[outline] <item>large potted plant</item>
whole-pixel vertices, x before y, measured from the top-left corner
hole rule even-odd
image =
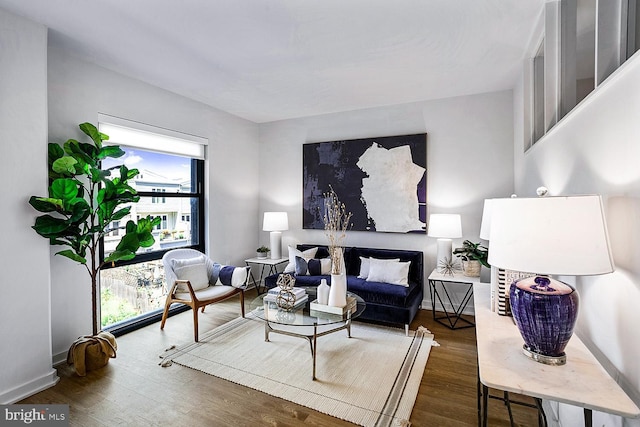
[[[55,254],[66,257],[85,266],[90,277],[92,293],[92,335],[79,338],[70,350],[68,359],[70,363],[84,356],[79,353],[88,344],[103,360],[96,362],[87,360],[74,364],[78,373],[83,376],[85,368],[94,368],[107,363],[109,357],[115,357],[115,339],[108,333],[98,333],[97,298],[99,272],[104,266],[118,261],[133,259],[139,247],[151,247],[154,243],[153,228],[160,223],[160,218],[140,218],[137,223],[130,220],[125,224],[125,233],[114,251],[100,262],[98,252],[100,239],[113,230],[111,224],[128,216],[131,208],[122,204],[135,203],[139,200],[136,190],[127,183],[140,172],[136,169],[129,169],[124,165],[102,170],[99,163],[104,159],[121,157],[125,152],[115,145],[102,145],[109,138],[90,123],[83,123],[78,126],[92,141],[80,142],[74,139],[67,140],[62,146],[56,143],[48,143],[48,168],[50,184],[47,197],[31,196],[29,202],[35,209],[44,214],[37,217],[33,229],[40,235],[48,239],[51,245],[68,247]],[[87,356],[92,352],[87,348]]]
[[[488,261],[488,249],[479,243],[474,243],[468,240],[465,240],[462,247],[454,249],[453,253],[462,260],[464,276],[473,277],[479,277],[480,275],[481,265],[490,268]]]

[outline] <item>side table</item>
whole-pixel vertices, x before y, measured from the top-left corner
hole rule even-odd
[[[629,418],[640,418],[640,409],[605,370],[577,335],[573,335],[566,348],[567,360],[566,365],[552,366],[536,362],[522,354],[523,341],[517,327],[511,317],[498,315],[490,310],[490,284],[475,283],[474,288],[474,304],[475,310],[478,365],[478,425],[488,426],[488,401],[490,388],[505,391],[505,403],[509,410],[508,393],[517,393],[535,398],[540,411],[541,399],[582,407],[585,427],[593,426],[592,411],[599,411]]]
[[[480,277],[469,277],[459,273],[451,274],[440,273],[435,268],[428,277],[432,307],[433,319],[439,323],[452,329],[460,329],[474,327],[474,323],[462,317],[461,316],[473,295],[473,285],[480,282]],[[453,301],[445,283],[451,283],[466,286],[464,297],[456,307]],[[445,315],[436,317],[436,300],[438,301]],[[444,294],[440,295],[438,288],[438,283]],[[464,323],[464,325],[458,326],[458,322]],[[448,303],[449,311],[445,302]],[[446,301],[442,300],[445,296]],[[446,322],[442,321],[446,318]]]
[[[251,264],[260,265],[261,269],[259,281],[256,283],[255,277],[252,270],[250,270],[251,279],[259,295],[261,293],[260,288],[262,286],[263,280],[265,276],[265,268],[269,266],[269,271],[268,275],[277,274],[278,272],[278,266],[282,264],[286,263],[290,260],[287,258],[272,259],[270,258],[250,258],[245,260],[246,265],[250,267]]]

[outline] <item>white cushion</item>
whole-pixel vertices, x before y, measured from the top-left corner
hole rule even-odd
[[[321,269],[321,275],[327,275],[331,274],[332,263],[331,258],[322,258],[324,259],[320,259]]]
[[[368,276],[369,276],[370,266],[370,259],[365,257],[359,257],[361,262],[360,271],[358,277],[359,278],[367,280]],[[377,260],[375,261],[386,262],[399,262],[400,260],[399,258],[393,259],[381,259],[371,258]]]
[[[184,259],[173,259],[172,261],[173,269],[177,279],[182,280],[189,280],[194,291],[197,291],[209,287],[209,281],[205,256],[197,256],[199,257]],[[187,292],[188,290],[186,284],[178,284],[178,292]]]
[[[233,293],[237,290],[231,286],[221,285],[217,285],[215,286],[209,286],[208,288],[200,290],[195,293],[197,299],[202,301],[211,299],[220,298]],[[190,294],[187,292],[180,293],[176,293],[175,296],[177,298],[189,301],[191,300]]]
[[[301,251],[291,246],[288,246],[289,258],[289,263],[285,268],[283,272],[286,273],[295,273],[295,257],[298,256],[307,260],[314,258],[317,252],[318,248],[316,247],[305,250],[306,251]]]
[[[366,281],[389,283],[408,287],[408,276],[410,264],[410,261],[404,262],[393,260],[378,260],[371,257],[370,262],[369,275]]]

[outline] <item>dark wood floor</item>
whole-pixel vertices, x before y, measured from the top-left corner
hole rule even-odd
[[[166,368],[159,367],[159,356],[167,347],[192,342],[192,315],[189,311],[168,319],[164,332],[155,324],[118,338],[118,355],[103,369],[91,372],[84,378],[76,376],[71,368],[64,365],[58,367],[60,383],[19,403],[64,403],[70,405],[70,426],[77,426],[237,426],[353,426],[351,424],[278,398],[177,365]],[[477,402],[476,398],[477,370],[475,334],[474,328],[453,331],[433,321],[430,310],[421,310],[411,326],[412,330],[422,325],[431,330],[440,346],[432,349],[410,420],[413,426],[477,426]],[[200,331],[206,331],[237,317],[240,311],[237,298],[207,308],[204,314],[200,313]],[[509,426],[508,411],[501,401],[489,399],[489,426]],[[515,424],[521,426],[537,426],[537,415],[534,409],[514,406]],[[255,294],[251,290],[246,297],[250,300]]]

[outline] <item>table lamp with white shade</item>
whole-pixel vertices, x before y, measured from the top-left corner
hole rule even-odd
[[[565,347],[571,337],[577,316],[579,303],[577,291],[571,286],[547,276],[552,275],[576,276],[606,274],[614,270],[601,198],[594,195],[586,196],[494,199],[491,203],[491,218],[489,263],[500,268],[532,273],[536,276],[518,280],[511,284],[509,295],[512,314],[525,342],[523,350],[526,355],[539,362],[554,365],[562,365],[566,363]]]
[[[282,231],[288,230],[288,216],[286,212],[265,212],[263,220],[263,231],[270,231],[270,243],[271,259],[278,259],[282,258],[282,254],[281,250],[282,244]]]
[[[461,223],[461,218],[459,214],[431,214],[429,219],[428,230],[428,236],[437,238],[437,266],[442,267],[451,264],[452,256],[452,238],[462,238]]]

